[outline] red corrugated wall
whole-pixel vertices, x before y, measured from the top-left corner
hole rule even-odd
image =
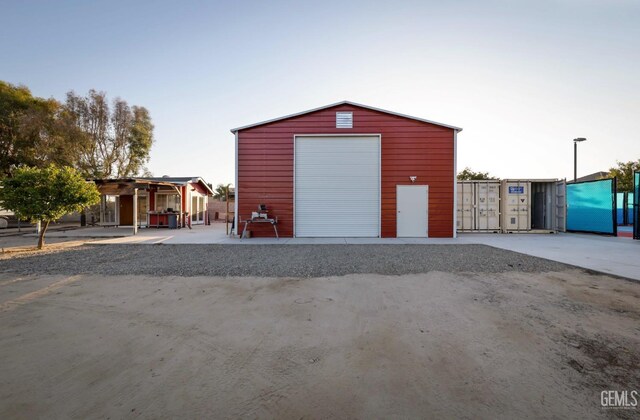
[[[429,185],[428,221],[429,237],[453,237],[454,129],[350,105],[341,105],[331,108],[239,131],[238,136],[238,214],[240,218],[239,233],[244,226],[243,221],[250,217],[260,203],[266,204],[272,215],[278,217],[278,231],[282,237],[293,237],[293,189],[294,135],[315,134],[381,134],[381,204],[381,237],[396,237],[396,185],[411,185],[410,176],[418,176],[414,185]],[[353,111],[353,129],[335,129],[337,111]],[[273,236],[273,229],[269,225],[252,227],[255,236]]]

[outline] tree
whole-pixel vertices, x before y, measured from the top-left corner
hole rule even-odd
[[[232,184],[218,184],[214,191],[214,193],[213,198],[217,199],[221,201],[226,201],[227,198],[230,192],[230,185]]]
[[[38,249],[43,249],[45,234],[50,223],[69,213],[82,211],[85,207],[98,203],[100,199],[100,195],[95,185],[87,182],[75,169],[68,167],[58,167],[51,165],[44,168],[22,167],[15,170],[12,177],[3,180],[0,190],[0,207],[13,211],[17,217],[27,219],[34,223],[40,221],[41,229],[38,241]]]
[[[143,107],[134,106],[130,107],[127,102],[119,98],[114,99],[111,109],[105,93],[92,90],[85,96],[80,96],[72,91],[67,93],[65,108],[76,127],[87,136],[88,140],[82,150],[78,166],[87,177],[102,178],[129,177],[146,171],[145,165],[148,161],[150,152],[153,142],[153,126],[148,110]]]
[[[490,176],[488,172],[476,172],[472,170],[468,167],[467,167],[457,175],[457,179],[461,181],[464,180],[492,180],[497,178]]]
[[[14,85],[0,81],[0,176],[11,176],[12,171],[20,166],[45,167],[52,163],[62,166],[70,166],[80,170],[87,177],[126,177],[148,172],[145,166],[148,161],[153,141],[153,126],[148,110],[143,107],[129,106],[126,101],[116,98],[111,109],[105,93],[92,90],[84,97],[71,92],[67,94],[66,104],[62,104],[55,100],[34,97],[27,87]]]
[[[62,105],[54,99],[46,99],[34,97],[27,87],[13,85],[0,80],[0,176],[11,176],[14,169],[23,166],[45,167],[53,162],[59,165],[73,165],[78,161],[80,149],[83,145],[85,140],[69,122],[68,114]]]
[[[634,171],[640,171],[640,159],[636,161],[621,162],[617,161],[617,167],[610,168],[606,178],[617,177],[617,192],[633,192],[634,188]]]

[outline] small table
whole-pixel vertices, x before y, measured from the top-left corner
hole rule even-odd
[[[277,228],[277,223],[278,223],[277,216],[274,220],[274,218],[252,218],[245,221],[245,225],[240,239],[246,238],[245,237],[248,225],[254,223],[269,223],[273,226],[275,234],[277,239],[279,239]]]

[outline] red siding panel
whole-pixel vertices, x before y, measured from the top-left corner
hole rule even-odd
[[[396,185],[411,185],[410,176],[417,176],[416,185],[429,185],[429,218],[428,225],[430,237],[449,237],[453,236],[454,136],[453,129],[351,105],[340,105],[335,107],[239,131],[238,136],[238,201],[239,233],[244,226],[244,222],[261,203],[267,204],[271,215],[278,217],[280,237],[293,237],[293,171],[294,135],[315,134],[381,134],[381,237],[396,237]],[[335,115],[337,111],[353,111],[353,129],[335,129]],[[274,236],[270,225],[252,227],[255,236]]]

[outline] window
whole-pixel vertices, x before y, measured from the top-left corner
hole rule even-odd
[[[118,196],[112,195],[102,195],[103,205],[103,211],[102,224],[117,224],[118,200],[119,202]]]
[[[141,225],[146,225],[147,223],[147,208],[148,203],[146,195],[139,195],[138,198],[138,223]]]
[[[191,204],[191,218],[192,222],[197,222],[198,220],[198,197],[194,195],[192,195]]]
[[[201,197],[203,196],[199,197],[199,220],[204,222],[205,208],[205,197]]]
[[[164,212],[170,210],[177,212],[181,212],[181,202],[180,195],[175,193],[161,193],[157,192],[156,195],[155,210],[158,212]]]
[[[191,221],[194,223],[200,223],[204,222],[205,206],[205,197],[193,194],[191,200]]]

